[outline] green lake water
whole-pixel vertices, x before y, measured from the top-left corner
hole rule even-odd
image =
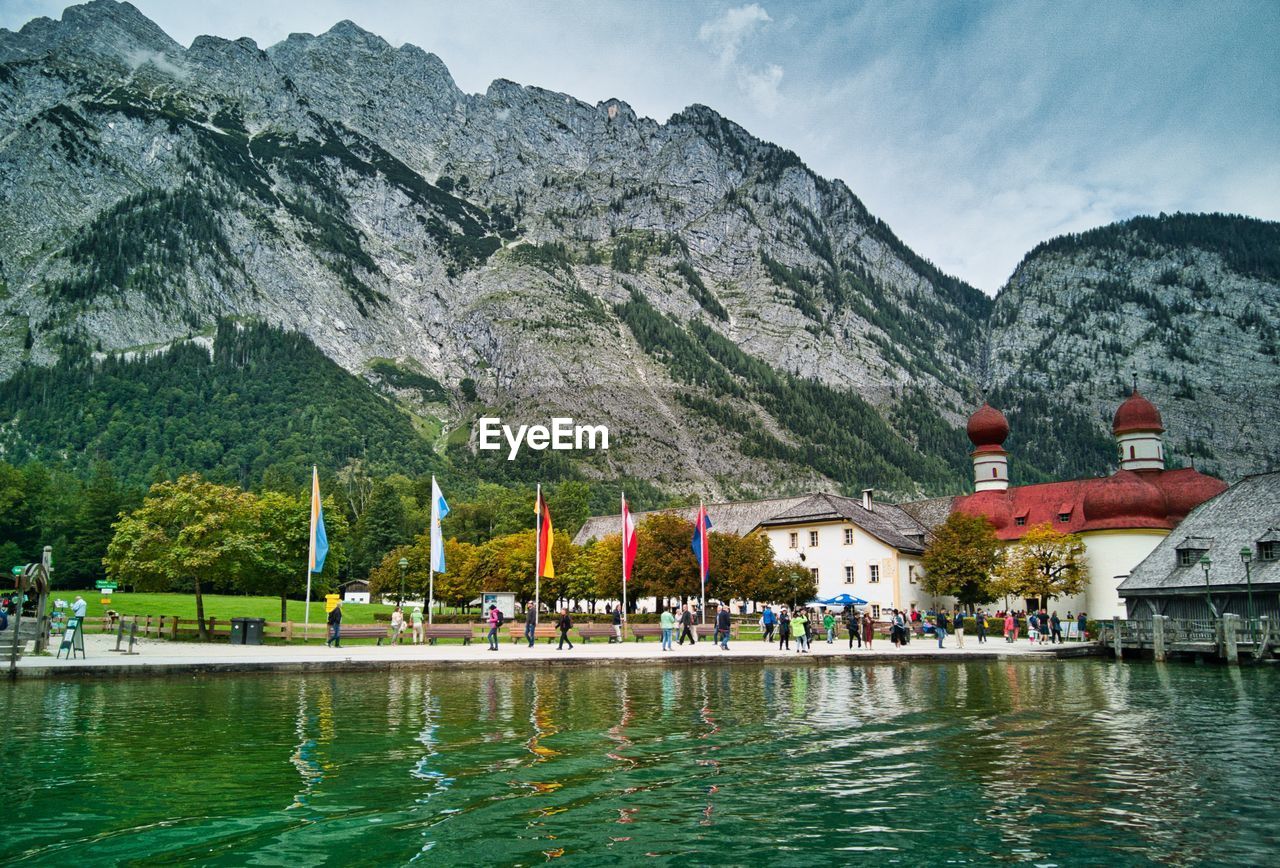
[[[34,682],[0,686],[4,772],[0,861],[21,864],[232,864],[236,865],[559,864],[917,865],[1016,862],[1040,865],[1280,865],[1280,671],[1261,669],[1070,660],[766,667],[509,669],[318,676],[225,676],[92,682]]]

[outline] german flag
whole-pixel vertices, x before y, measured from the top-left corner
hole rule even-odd
[[[538,489],[535,509],[536,519],[536,572],[538,576],[552,578],[556,577],[552,556],[553,530],[552,519],[539,485]]]

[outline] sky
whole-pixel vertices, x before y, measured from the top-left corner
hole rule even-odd
[[[134,4],[184,46],[199,34],[252,38],[265,48],[293,32],[319,33],[346,18],[396,44],[410,42],[440,56],[464,91],[481,92],[497,77],[565,92],[590,103],[616,98],[660,122],[693,102],[708,105],[759,137],[790,149],[822,176],[841,179],[916,252],[990,294],[998,290],[1024,255],[1040,241],[1144,213],[1215,210],[1280,220],[1280,0],[1002,2],[885,0],[706,2],[683,0],[444,0],[253,0],[133,0]],[[15,29],[36,15],[59,17],[66,0],[0,0],[0,27]]]

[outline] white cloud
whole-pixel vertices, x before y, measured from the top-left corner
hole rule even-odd
[[[738,75],[739,85],[758,108],[767,114],[775,113],[780,100],[779,88],[784,72],[781,66],[773,63],[758,70],[741,70]]]
[[[772,21],[766,10],[754,2],[747,5],[726,10],[720,17],[702,24],[699,30],[699,40],[712,47],[718,57],[722,71],[728,71],[735,64],[743,42],[760,27]]]

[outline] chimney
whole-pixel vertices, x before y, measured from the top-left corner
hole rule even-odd
[[[870,512],[872,509],[873,497],[872,499],[873,492],[872,488],[862,489],[862,507]]]

